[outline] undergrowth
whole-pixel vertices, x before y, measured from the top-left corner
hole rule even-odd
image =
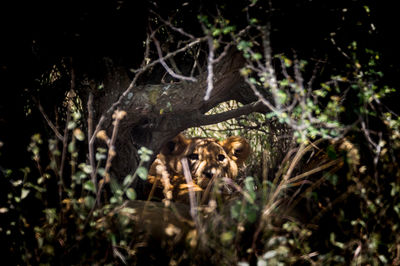
[[[187,130],[186,135],[214,137],[220,139],[233,135],[240,135],[248,139],[253,149],[253,154],[237,180],[221,179],[221,185],[229,187],[232,192],[228,200],[215,191],[209,202],[195,210],[184,204],[139,201],[134,185],[137,179],[147,180],[147,165],[153,152],[143,147],[139,149],[140,163],[136,171],[120,180],[115,180],[110,171],[115,152],[113,145],[117,134],[110,136],[100,129],[94,137],[101,145],[94,151],[90,151],[90,138],[84,133],[81,109],[68,100],[64,136],[33,135],[27,151],[31,154],[32,163],[21,169],[1,169],[0,174],[6,193],[2,196],[3,204],[0,208],[0,232],[4,250],[15,264],[72,265],[82,264],[197,265],[209,264],[218,265],[361,265],[400,264],[400,180],[399,161],[400,137],[399,133],[400,119],[381,102],[384,97],[390,96],[393,90],[375,85],[375,78],[382,74],[373,70],[373,60],[363,72],[357,66],[349,77],[335,76],[328,82],[321,82],[319,91],[299,87],[295,80],[305,64],[293,62],[282,56],[278,56],[287,77],[276,84],[275,102],[283,106],[273,106],[270,113],[256,114],[231,120],[221,124]],[[258,69],[260,56],[249,56],[256,66],[242,69],[242,74],[252,88],[263,87],[267,78],[263,69]],[[124,111],[115,111],[113,132],[117,132],[119,120],[124,119]],[[210,111],[235,109],[240,103],[228,102]],[[356,118],[345,124],[344,109]],[[245,54],[253,54],[251,47],[241,42]],[[292,81],[288,75],[290,69],[297,75]],[[290,112],[282,112],[285,105],[291,106]],[[378,57],[373,52],[367,51],[373,59]],[[350,94],[356,101],[345,100]],[[260,101],[268,101],[260,94]]]

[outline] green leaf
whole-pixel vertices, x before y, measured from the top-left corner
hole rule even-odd
[[[335,149],[333,145],[329,145],[327,148],[327,154],[330,159],[337,159],[338,156],[337,155]]]
[[[238,219],[240,215],[241,207],[241,202],[237,201],[232,207],[231,205],[231,217],[234,219]]]
[[[95,203],[95,198],[91,196],[86,196],[84,199],[84,203],[86,207],[90,209],[93,208],[93,207]]]
[[[250,77],[249,80],[249,82],[253,84],[257,84],[257,82],[255,78],[254,77]]]
[[[146,168],[141,166],[142,167],[138,167],[136,171],[136,174],[143,180],[147,180],[147,178],[148,172]]]
[[[73,129],[77,126],[76,122],[72,121],[71,120],[68,124],[67,128],[70,130]]]
[[[46,220],[47,220],[49,224],[53,224],[54,222],[57,218],[57,213],[55,208],[49,208],[42,211],[44,212],[46,216]]]
[[[83,186],[84,189],[90,191],[94,193],[96,193],[96,191],[94,183],[90,180],[89,180],[85,182]]]
[[[232,240],[234,237],[234,233],[230,231],[228,231],[221,234],[221,242],[225,244],[229,244]]]
[[[126,186],[130,184],[133,180],[133,176],[132,175],[128,175],[124,178],[123,182],[123,186]]]
[[[115,195],[119,195],[119,196],[123,195],[123,193],[121,185],[115,178],[111,178],[110,181],[110,186],[112,191]]]
[[[73,153],[75,150],[75,144],[73,141],[69,143],[68,146],[68,151],[69,153]]]
[[[72,177],[72,179],[76,181],[77,184],[81,184],[81,183],[83,179],[87,178],[87,174],[82,171],[77,171]]]
[[[116,238],[115,234],[111,234],[110,239],[111,237],[111,240],[112,246],[116,246],[117,244]]]
[[[106,155],[102,153],[96,153],[95,157],[97,161],[98,161],[102,160],[106,158]]]
[[[250,24],[254,24],[258,23],[258,20],[255,18],[251,18],[250,20]]]
[[[111,197],[110,199],[110,203],[113,204],[118,203],[118,201],[117,197]]]
[[[227,34],[231,32],[235,31],[236,27],[234,26],[228,26],[223,29],[223,34]]]
[[[99,147],[98,149],[97,147],[97,151],[100,153],[106,153],[107,151],[107,149]]]
[[[272,258],[276,256],[277,254],[278,256],[278,252],[275,250],[269,250],[271,251],[267,251],[263,256],[262,255],[263,259],[267,260]]]
[[[23,199],[27,197],[27,196],[30,192],[30,190],[24,189],[22,189],[21,192],[21,199]]]
[[[259,53],[256,53],[252,54],[252,59],[255,60],[260,60],[262,57],[263,56]]]
[[[133,200],[137,199],[136,198],[136,193],[134,189],[132,188],[128,188],[126,192],[127,193],[125,193],[128,198],[128,199]]]
[[[238,50],[245,50],[251,47],[252,47],[252,43],[250,42],[249,42],[242,40],[242,42],[241,40],[237,46]]]
[[[249,176],[250,177],[246,177],[245,182],[244,180],[246,190],[249,191],[254,191],[254,178]]]
[[[276,95],[280,104],[284,104],[287,100],[288,97],[287,96],[286,92],[282,90],[277,90],[277,91]]]
[[[247,219],[250,223],[254,223],[256,221],[257,217],[257,209],[253,208],[252,209],[251,207],[246,210],[246,215]]]
[[[221,29],[216,28],[216,29],[213,30],[212,33],[213,36],[217,36],[221,34]]]
[[[92,173],[92,169],[91,165],[88,165],[84,163],[81,163],[79,166],[80,169],[87,174],[91,174]]]
[[[153,154],[153,151],[145,147],[141,147],[138,152],[140,156],[141,161],[146,162],[150,161],[151,157],[149,156]]]
[[[338,182],[338,178],[339,179],[337,175],[335,174],[329,174],[331,175],[327,175],[327,180],[332,183],[333,186],[336,186]]]
[[[75,121],[80,119],[81,117],[81,113],[77,111],[76,111],[72,113],[72,116]]]
[[[73,133],[75,138],[79,140],[79,141],[83,141],[85,138],[85,136],[83,132],[80,128],[75,128],[77,129],[74,129]]]

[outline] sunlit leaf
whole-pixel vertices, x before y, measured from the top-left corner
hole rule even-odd
[[[125,193],[128,198],[128,199],[133,200],[137,199],[136,198],[136,193],[134,189],[132,188],[128,188],[126,192],[127,193]]]
[[[137,175],[143,180],[146,180],[147,178],[148,172],[146,168],[141,166],[142,167],[138,167],[136,171]]]
[[[30,192],[31,191],[23,188],[21,191],[21,199],[23,199],[27,197]]]
[[[85,138],[85,136],[83,132],[80,128],[75,128],[73,132],[75,138],[79,140],[79,141],[83,141]]]

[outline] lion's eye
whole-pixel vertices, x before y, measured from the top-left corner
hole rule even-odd
[[[199,158],[198,154],[194,154],[194,153],[190,155],[187,157],[191,160],[198,160]]]
[[[222,154],[219,154],[217,158],[219,161],[223,161],[225,158],[226,157]]]

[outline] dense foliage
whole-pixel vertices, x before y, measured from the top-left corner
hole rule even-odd
[[[119,0],[111,4],[97,3],[97,10],[88,4],[72,3],[65,16],[58,9],[50,18],[59,28],[52,30],[35,25],[32,37],[33,69],[28,82],[19,83],[11,61],[2,62],[3,87],[12,94],[0,98],[0,231],[2,250],[17,264],[116,264],[161,265],[256,265],[315,264],[319,265],[400,264],[400,156],[400,123],[398,97],[399,57],[388,27],[389,7],[366,1],[330,4],[313,1],[252,1],[234,4],[228,1],[168,3],[148,1],[143,8]],[[141,185],[146,182],[148,167],[157,152],[140,145],[133,146],[137,151],[135,170],[121,177],[115,176],[116,145],[127,112],[117,107],[109,116],[111,128],[93,131],[93,115],[100,120],[100,114],[92,110],[93,93],[103,97],[106,77],[110,70],[126,69],[139,85],[160,83],[167,89],[177,83],[188,84],[205,73],[204,101],[213,99],[213,67],[232,50],[240,53],[243,61],[239,73],[243,83],[236,89],[237,100],[224,101],[207,112],[211,115],[233,112],[256,102],[255,112],[211,125],[188,128],[184,133],[189,136],[209,136],[222,139],[232,135],[240,135],[248,139],[252,147],[252,154],[237,180],[222,180],[220,185],[232,190],[228,199],[215,190],[208,204],[196,207],[164,202],[147,202]],[[157,113],[160,117],[173,111],[168,101]],[[156,90],[150,90],[146,99],[157,104]],[[71,20],[79,26],[69,30],[61,26]],[[130,28],[135,38],[128,38]],[[132,129],[132,139],[139,138]]]

